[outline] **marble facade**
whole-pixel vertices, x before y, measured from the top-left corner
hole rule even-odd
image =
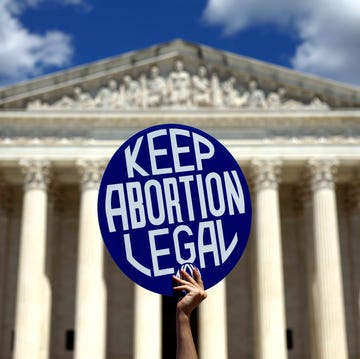
[[[254,221],[249,244],[240,262],[226,280],[209,290],[209,296],[198,311],[196,339],[201,359],[208,359],[357,359],[360,355],[360,89],[308,76],[203,46],[175,41],[31,81],[0,90],[0,359],[163,359],[166,345],[166,316],[172,315],[165,307],[163,298],[133,285],[117,268],[103,246],[97,225],[96,214],[97,188],[104,166],[118,146],[132,134],[148,126],[163,123],[184,123],[208,132],[220,140],[237,159],[251,185]]]

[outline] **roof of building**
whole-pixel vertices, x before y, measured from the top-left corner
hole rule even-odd
[[[150,75],[150,70],[155,64],[159,69],[159,74],[168,82],[171,73],[174,69],[174,61],[178,59],[183,62],[185,71],[192,77],[196,76],[200,66],[206,67],[209,87],[217,86],[224,92],[229,79],[233,78],[236,83],[233,87],[235,96],[241,97],[249,91],[248,87],[251,82],[255,83],[259,90],[265,98],[270,100],[269,95],[278,93],[278,89],[284,89],[282,102],[287,101],[287,108],[295,108],[300,104],[312,108],[344,109],[360,107],[360,88],[321,78],[301,73],[282,67],[263,62],[199,44],[192,43],[179,39],[147,48],[130,52],[114,57],[44,76],[11,86],[0,89],[0,109],[4,110],[11,109],[63,109],[79,107],[79,96],[86,94],[93,102],[86,108],[95,110],[105,106],[101,101],[96,103],[95,98],[100,95],[100,90],[109,87],[109,81],[113,80],[119,87],[124,86],[126,76],[140,84],[146,82]],[[160,107],[169,107],[171,102],[168,98],[163,100]],[[136,104],[139,108],[148,106],[143,100],[143,104]],[[126,105],[118,105],[118,109],[127,109]],[[278,100],[279,95],[274,95],[274,100]],[[226,100],[221,100],[223,107]],[[211,106],[217,107],[212,101]],[[247,106],[238,105],[239,108]]]

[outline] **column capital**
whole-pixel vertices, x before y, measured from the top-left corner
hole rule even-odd
[[[278,160],[270,160],[256,159],[251,162],[252,178],[256,191],[257,190],[270,188],[275,189],[277,188],[280,180],[280,177],[282,161]]]
[[[339,163],[339,161],[335,159],[311,159],[308,163],[308,167],[310,172],[312,189],[314,191],[321,189],[334,189],[334,177],[337,171],[337,167]]]
[[[50,162],[47,160],[21,160],[19,163],[22,172],[24,176],[24,187],[26,191],[32,189],[41,189],[46,190],[50,181]]]
[[[87,190],[94,189],[98,189],[103,172],[105,168],[105,160],[77,160],[77,164],[81,178],[81,187],[82,191]]]

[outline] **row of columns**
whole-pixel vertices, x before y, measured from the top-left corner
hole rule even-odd
[[[49,175],[49,163],[45,161],[24,161],[20,163],[24,175],[24,186],[23,209],[20,237],[20,246],[15,323],[15,338],[14,359],[49,359],[49,337],[51,301],[48,279],[46,275],[46,227]],[[100,359],[105,357],[105,347],[106,293],[103,275],[103,246],[99,229],[96,210],[98,187],[103,168],[103,162],[97,161],[84,161],[78,163],[81,176],[81,195],[79,227],[79,247],[78,251],[75,330],[76,336],[75,359],[81,359],[95,357]]]
[[[314,248],[312,260],[308,263],[310,311],[313,315],[314,338],[312,348],[313,356],[320,359],[347,359],[344,307],[334,179],[335,161],[318,160],[309,162],[309,171],[313,206],[303,207],[312,211]],[[49,181],[49,163],[45,161],[30,161],[21,163],[25,178],[23,203],[15,326],[15,340],[14,359],[45,359],[49,357],[48,344],[51,301],[45,268],[47,200],[47,188]],[[286,330],[284,281],[283,274],[278,186],[281,166],[279,161],[259,160],[252,163],[252,176],[254,184],[255,224],[256,233],[254,266],[255,314],[255,325],[256,359],[285,359],[287,355],[285,334]],[[86,161],[78,164],[82,177],[81,192],[75,330],[76,336],[75,359],[96,358],[105,358],[106,326],[106,292],[103,274],[103,247],[96,214],[98,186],[103,167],[102,161]],[[199,349],[201,358],[212,359],[227,358],[226,292],[226,282],[223,281],[210,290],[208,298],[200,307]],[[161,297],[136,286],[135,292],[134,359],[161,359]],[[149,336],[149,322],[152,326]]]
[[[334,179],[334,175],[337,162],[332,160],[314,160],[309,162],[307,173],[312,195],[312,223],[313,233],[307,232],[308,237],[312,236],[312,241],[306,238],[308,248],[313,248],[313,252],[308,257],[308,290],[310,301],[311,325],[313,334],[311,351],[313,358],[324,359],[337,358],[346,359],[348,356],[345,323],[345,315],[341,267],[339,237]],[[280,161],[255,161],[253,168],[254,172],[256,218],[255,269],[255,290],[257,302],[255,334],[257,353],[256,357],[260,359],[278,358],[283,359],[287,358],[286,343],[285,298],[284,293],[281,240],[278,187],[281,165]],[[311,207],[306,205],[307,211]]]

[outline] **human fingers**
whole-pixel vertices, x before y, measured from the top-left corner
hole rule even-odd
[[[188,284],[192,286],[196,286],[198,285],[196,281],[186,272],[182,270],[180,272],[181,276],[180,277],[173,275],[173,279],[176,283],[180,285],[184,285]]]
[[[180,271],[182,279],[186,280],[188,282],[195,284],[197,284],[197,282],[193,277],[193,276],[189,274],[189,273],[182,269]]]
[[[175,275],[172,276],[172,277],[175,282],[179,284],[187,283],[186,282],[186,281],[179,277]]]
[[[193,290],[194,288],[194,287],[188,284],[184,284],[176,286],[173,289],[176,291],[186,291],[187,293]]]
[[[199,284],[202,289],[204,289],[204,287],[202,279],[200,273],[200,271],[195,267],[193,270],[193,277],[197,284]]]

